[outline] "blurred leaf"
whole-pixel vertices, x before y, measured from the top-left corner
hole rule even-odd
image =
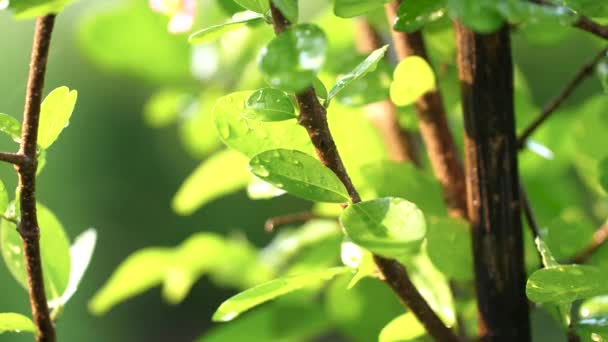
[[[431,176],[417,168],[412,163],[406,163],[383,160],[367,163],[361,167],[361,172],[365,181],[363,185],[359,187],[365,198],[390,197],[400,197],[414,203],[428,216],[445,217],[447,213],[444,202],[441,188],[438,182]]]
[[[146,103],[144,109],[144,119],[149,126],[155,128],[159,128],[168,126],[175,122],[186,106],[188,101],[189,95],[181,90],[173,89],[164,89],[154,94]]]
[[[281,12],[290,23],[295,24],[298,22],[298,0],[271,0],[274,4]]]
[[[437,268],[449,278],[461,281],[468,281],[473,279],[473,260],[471,242],[470,229],[468,223],[464,220],[449,218],[431,218],[428,225],[429,227],[427,235],[427,252],[430,259]]]
[[[136,252],[129,256],[114,272],[111,277],[95,295],[89,303],[89,310],[96,315],[103,315],[114,306],[151,288],[162,282],[168,269],[171,265],[173,253],[170,249],[166,248],[151,247]]]
[[[367,58],[354,69],[349,73],[341,77],[339,81],[335,84],[329,92],[328,96],[327,101],[329,101],[335,97],[338,93],[355,81],[365,77],[368,73],[372,72],[377,69],[378,64],[384,57],[388,48],[388,45],[386,45],[381,48],[377,49],[370,54]]]
[[[237,4],[241,5],[244,8],[260,14],[266,14],[269,10],[269,0],[234,0]]]
[[[567,266],[560,266],[538,270],[529,277],[526,288],[526,293],[529,299],[537,303],[569,303],[579,299],[587,298],[600,295],[608,294],[608,285],[605,277],[600,269],[592,266],[569,265]]]
[[[15,333],[24,332],[36,332],[36,328],[34,324],[29,317],[20,314],[14,313],[0,313],[0,334],[7,332],[17,332]]]
[[[4,183],[0,180],[0,213],[4,214],[6,211],[8,207],[9,203],[9,196]]]
[[[601,315],[608,313],[608,296],[598,296],[586,300],[582,302],[579,308],[579,313],[582,318],[586,318]]]
[[[273,87],[279,88],[286,91],[291,91],[295,92],[300,91],[312,85],[317,73],[321,68],[325,62],[327,46],[327,40],[324,32],[317,26],[310,24],[300,24],[286,30],[271,41],[262,51],[258,60],[260,69],[268,83]]]
[[[312,145],[305,129],[294,121],[270,122],[263,122],[245,119],[242,115],[247,97],[248,99],[252,92],[238,92],[220,98],[213,109],[213,115],[214,125],[222,141],[229,147],[238,151],[251,158],[260,153],[268,150],[280,148],[291,149],[295,149],[313,154]]]
[[[391,0],[335,0],[334,7],[334,12],[336,16],[344,18],[349,18],[354,17],[365,14],[373,10],[380,8],[386,3]]]
[[[18,120],[13,117],[9,115],[0,113],[0,132],[4,133],[11,137],[14,141],[19,141],[21,137],[21,124]]]
[[[71,263],[69,279],[65,292],[58,299],[49,302],[49,307],[57,307],[64,306],[71,298],[75,294],[86,271],[89,266],[95,248],[97,237],[97,233],[95,229],[89,228],[78,236],[70,248],[70,257]]]
[[[535,239],[535,243],[538,251],[541,256],[542,260],[543,266],[547,268],[555,267],[560,265],[556,260],[547,245],[540,237],[536,237]]]
[[[584,342],[594,342],[598,341],[603,342],[608,340],[608,316],[604,314],[600,316],[590,317],[582,319],[575,323],[573,328],[580,337]]]
[[[313,201],[342,203],[349,200],[348,192],[338,177],[328,168],[324,166],[321,162],[305,153],[294,150],[278,149],[263,152],[252,158],[249,164],[251,172],[262,179],[287,192],[295,196]]]
[[[282,195],[286,193],[286,191],[278,188],[267,182],[266,182],[255,176],[253,176],[250,182],[247,187],[247,193],[249,198],[254,200],[269,199],[277,197]]]
[[[423,58],[416,56],[411,56],[401,61],[398,65],[394,72],[394,78],[390,90],[391,100],[398,106],[405,106],[414,103],[420,97],[426,93],[436,89],[435,76],[431,67]]]
[[[603,159],[599,164],[599,167],[600,183],[604,190],[604,191],[608,192],[608,158],[605,158],[607,159]]]
[[[410,311],[397,317],[387,324],[382,330],[378,338],[378,342],[399,342],[412,340],[425,334],[426,330],[424,327]]]
[[[364,278],[374,276],[378,273],[373,259],[373,255],[368,251],[349,241],[343,241],[341,245],[341,257],[343,264],[357,270],[357,273],[354,275],[349,283],[347,288],[350,289],[360,282]]]
[[[252,93],[246,101],[244,114],[246,118],[258,121],[282,121],[296,118],[295,109],[291,100],[287,94],[280,90],[269,88],[263,88]]]
[[[232,20],[223,24],[215,25],[198,31],[191,34],[187,40],[192,44],[203,44],[212,42],[220,38],[225,34],[251,24],[256,24],[263,21],[263,16],[259,15],[251,15],[247,14],[242,16],[238,16]]]
[[[566,208],[560,212],[556,218],[549,222],[546,232],[544,240],[548,246],[555,258],[559,260],[567,260],[575,255],[587,246],[589,242],[593,239],[593,235],[597,225],[579,208]]]
[[[157,83],[161,83],[165,86],[176,83],[181,84],[190,79],[191,55],[190,47],[187,41],[182,37],[170,34],[166,28],[168,18],[154,13],[149,9],[147,1],[133,1],[119,7],[102,6],[102,10],[92,10],[83,20],[79,38],[85,53],[93,61],[106,69],[121,74],[126,74]]]
[[[201,163],[183,183],[175,195],[172,201],[172,206],[175,212],[181,215],[189,215],[205,204],[222,196],[239,190],[244,188],[250,179],[250,175],[247,171],[247,160],[237,152],[229,150],[224,150],[217,153]]]
[[[417,31],[427,24],[441,18],[445,12],[446,0],[419,0],[417,1],[406,1],[401,3],[396,20],[394,24],[394,29],[398,31],[409,32]]]
[[[497,3],[493,0],[447,0],[448,9],[451,16],[459,19],[467,26],[478,32],[487,33],[493,32],[499,29],[503,24],[503,18],[497,10],[496,7]]]
[[[39,128],[38,135],[38,145],[45,149],[51,146],[58,137],[61,132],[68,124],[76,103],[77,97],[77,90],[71,90],[66,87],[59,87],[49,93],[42,103],[41,107]]]
[[[218,150],[223,145],[217,133],[213,124],[213,107],[216,101],[222,94],[213,89],[207,88],[200,96],[198,100],[190,104],[182,116],[183,119],[179,128],[181,141],[185,148],[191,155],[197,159],[201,159]]]
[[[57,299],[64,293],[67,287],[70,275],[70,245],[64,229],[61,223],[50,210],[40,204],[37,204],[37,212],[40,231],[40,251],[44,273],[44,279],[47,298],[50,301]],[[14,223],[3,219],[0,225],[0,244],[4,260],[8,267],[11,273],[22,286],[27,289],[26,270],[25,270],[22,240]],[[14,204],[11,204],[7,212],[8,216],[15,215],[8,212],[14,212]]]
[[[256,306],[278,297],[306,287],[313,286],[329,280],[335,276],[350,271],[349,267],[335,267],[318,272],[307,274],[298,275],[276,279],[240,293],[223,302],[214,314],[212,319],[215,321],[228,321],[232,320],[244,312]]]
[[[386,257],[397,257],[417,252],[426,234],[426,223],[422,212],[412,203],[400,198],[387,197],[379,199],[357,203],[349,206],[344,211],[340,219],[341,223],[350,239],[357,244],[373,252]]]
[[[49,14],[56,14],[62,11],[69,4],[75,0],[13,0],[9,2],[9,8],[13,10],[17,19],[26,19],[43,16]]]

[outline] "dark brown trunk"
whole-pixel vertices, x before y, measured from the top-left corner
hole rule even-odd
[[[525,293],[525,274],[518,178],[517,151],[513,97],[513,70],[509,32],[507,26],[493,34],[477,34],[457,22],[456,26],[458,49],[458,59],[465,127],[465,162],[468,214],[472,227],[475,278],[481,333],[485,341],[530,341],[529,311]]]

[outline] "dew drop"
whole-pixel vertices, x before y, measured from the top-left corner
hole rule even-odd
[[[217,127],[220,135],[223,139],[227,139],[229,138],[231,133],[229,125],[225,120],[220,120],[219,122],[218,120]]]
[[[257,165],[252,165],[252,172],[256,175],[263,178],[269,176],[269,172],[264,166],[260,164],[255,164]]]

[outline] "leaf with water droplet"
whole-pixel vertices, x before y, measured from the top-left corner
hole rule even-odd
[[[310,24],[302,24],[293,27],[278,35],[263,49],[258,60],[261,71],[267,81],[272,86],[287,91],[297,92],[311,86],[317,74],[325,62],[327,47],[327,40],[323,31],[317,26]]]
[[[250,171],[257,176],[295,196],[313,201],[342,203],[349,200],[348,192],[338,177],[328,168],[324,166],[321,162],[307,154],[299,151],[282,149],[263,152],[250,160]]]
[[[288,294],[306,287],[310,287],[321,284],[340,274],[346,273],[352,270],[347,267],[337,267],[311,273],[279,278],[252,288],[238,294],[230,298],[221,304],[212,317],[213,321],[226,322],[234,319],[244,312],[254,307],[281,296]]]
[[[254,25],[263,22],[263,16],[259,14],[254,14],[251,12],[243,12],[241,13],[237,13],[233,19],[225,23],[208,27],[193,33],[189,36],[188,41],[192,44],[204,44],[212,42],[220,38],[226,33],[240,29],[249,25]]]
[[[245,102],[253,92],[239,92],[224,96],[217,101],[213,109],[213,119],[214,125],[219,134],[220,138],[227,146],[240,152],[250,158],[264,151],[280,148],[295,149],[312,154],[314,153],[310,139],[305,129],[294,120],[274,122],[266,122],[251,120],[241,114],[245,111]]]
[[[392,258],[417,253],[426,234],[426,222],[423,214],[415,204],[400,198],[387,197],[358,203],[351,205],[345,209],[340,218],[341,223],[350,239],[358,245],[383,256]]]
[[[77,97],[77,91],[64,87],[59,87],[52,91],[44,100],[41,106],[40,117],[40,121],[38,135],[38,144],[44,149],[48,149],[58,137],[62,131],[68,124],[76,103]]]
[[[44,277],[46,294],[49,301],[59,298],[65,291],[69,281],[71,265],[70,248],[69,241],[61,223],[51,211],[40,204],[37,204],[37,208],[38,220],[40,228],[40,247],[42,264],[44,271]],[[4,260],[8,267],[11,273],[24,288],[27,288],[26,272],[24,264],[24,258],[21,238],[14,223],[6,220],[2,218],[0,225],[0,246]],[[10,204],[8,211],[14,211],[14,206]]]
[[[413,32],[420,29],[425,25],[442,17],[445,12],[446,0],[418,0],[416,1],[406,1],[401,3],[394,25],[394,29],[398,31],[409,32]]]
[[[405,106],[414,103],[420,97],[426,93],[436,89],[435,75],[430,65],[422,58],[418,56],[411,56],[400,62],[394,72],[394,79],[390,89],[390,96],[392,101],[398,106]]]
[[[258,121],[282,121],[296,118],[295,109],[289,96],[284,92],[280,90],[271,88],[264,88],[254,92],[246,101],[244,114],[246,118]]]
[[[298,0],[271,0],[274,4],[281,12],[291,24],[296,24],[298,20]]]
[[[347,87],[352,83],[364,77],[369,73],[375,70],[377,66],[380,61],[385,55],[389,45],[386,45],[374,51],[362,62],[353,69],[349,74],[343,75],[340,79],[329,92],[327,101],[329,101],[337,95],[341,91]]]
[[[526,293],[528,298],[532,301],[540,304],[549,302],[552,303],[570,303],[580,299],[588,298],[596,296],[608,294],[608,278],[603,271],[598,268],[593,266],[573,265],[558,266],[542,269],[532,273],[528,279],[526,287]]]
[[[0,334],[7,332],[17,332],[15,333],[24,332],[35,332],[36,329],[34,324],[29,317],[20,314],[14,313],[0,313]]]

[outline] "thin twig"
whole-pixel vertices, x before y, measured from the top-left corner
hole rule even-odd
[[[562,90],[543,110],[539,116],[522,132],[518,139],[518,148],[520,149],[524,148],[527,140],[535,131],[538,127],[550,117],[563,103],[574,91],[588,76],[592,75],[595,67],[608,53],[608,47],[603,49],[587,63],[583,65],[572,80],[568,82],[566,86]]]
[[[520,181],[520,200],[523,211],[529,227],[531,231],[534,238],[535,239],[540,237],[540,230],[538,225],[529,200],[527,193]]]
[[[314,219],[320,218],[331,219],[328,217],[323,217],[311,212],[303,212],[274,217],[267,219],[264,226],[266,232],[270,233],[274,232],[276,228],[282,226],[295,224],[300,223],[307,222]]]
[[[572,258],[571,262],[574,263],[581,264],[587,262],[591,257],[599,248],[605,244],[608,239],[608,224],[603,224],[594,234],[591,242],[582,250]]]
[[[466,195],[464,171],[446,117],[441,94],[439,90],[434,90],[426,93],[416,101],[415,108],[418,115],[420,132],[428,151],[428,155],[434,172],[443,190],[445,200],[451,216],[467,219]],[[391,28],[393,41],[398,56],[401,61],[410,56],[418,56],[425,59],[430,64],[425,45],[421,32],[406,33],[396,31]],[[385,6],[387,16],[389,23],[393,23],[397,15],[397,11],[401,1],[392,1]]]
[[[0,152],[0,161],[2,161],[16,165],[23,163],[24,159],[23,155],[18,153],[14,153]]]
[[[577,21],[572,25],[575,27],[604,39],[608,39],[608,26],[602,25],[596,22],[585,16],[578,16]],[[531,0],[531,2],[547,6],[557,6],[545,0]]]
[[[369,119],[381,134],[388,152],[390,159],[396,161],[411,161],[416,165],[420,165],[420,159],[417,152],[415,139],[411,132],[401,128],[397,118],[397,109],[393,102],[388,99],[366,105],[366,113]],[[357,50],[362,53],[368,54],[381,47],[383,44],[382,40],[378,33],[368,20],[363,18],[359,18],[355,20],[355,29]]]
[[[296,95],[300,108],[299,122],[308,132],[312,142],[321,161],[336,174],[345,186],[353,203],[359,203],[361,199],[345,169],[328,126],[325,109],[318,101],[313,88],[309,89]],[[374,256],[375,261],[386,282],[398,296],[400,300],[419,320],[425,327],[431,336],[440,341],[459,341],[457,336],[441,320],[413,285],[405,268],[396,260]],[[280,11],[275,6],[270,0],[271,11],[275,32],[280,33],[286,30],[290,24]]]
[[[37,138],[41,103],[49,48],[56,15],[48,15],[37,19],[32,52],[23,119],[22,134],[19,154],[23,155],[23,161],[16,166],[19,176],[19,185],[21,216],[18,230],[23,240],[29,297],[34,321],[37,329],[37,342],[54,342],[56,339],[54,326],[50,316],[46,297],[40,251],[40,233],[37,219],[35,194],[37,159]]]

